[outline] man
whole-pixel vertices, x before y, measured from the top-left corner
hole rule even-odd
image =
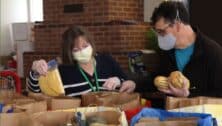
[[[197,96],[222,96],[222,47],[215,42],[204,35],[196,28],[191,27],[189,23],[189,15],[183,3],[182,2],[168,1],[160,4],[159,7],[155,9],[151,18],[152,24],[158,36],[158,45],[162,50],[160,54],[161,59],[159,75],[163,75],[168,76],[172,72],[178,70],[182,72],[190,81],[190,89],[187,89],[187,82],[184,82],[184,88],[180,89],[174,88],[171,84],[169,90],[165,90],[159,89],[163,92],[172,95],[180,97]]]

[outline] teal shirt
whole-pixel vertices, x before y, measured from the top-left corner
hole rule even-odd
[[[184,49],[175,49],[175,54],[176,62],[178,70],[182,72],[187,64],[189,62],[194,50],[194,44],[193,44],[188,47]]]

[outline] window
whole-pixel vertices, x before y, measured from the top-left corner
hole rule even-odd
[[[29,0],[30,2],[30,18],[31,22],[39,21],[43,21],[43,0]]]
[[[32,22],[39,21],[43,21],[43,0],[0,0],[0,10],[1,15],[0,22],[0,55],[6,55],[10,54],[10,52],[14,50],[14,42],[12,38],[10,37],[12,36],[10,30],[11,32],[11,24],[16,23],[24,23],[29,21]]]

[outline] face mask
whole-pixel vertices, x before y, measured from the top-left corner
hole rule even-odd
[[[158,43],[159,47],[163,50],[170,50],[174,48],[176,42],[176,38],[171,34],[166,34],[168,35],[162,36],[158,35]]]
[[[89,46],[77,52],[73,52],[72,55],[73,53],[73,58],[79,62],[80,63],[85,63],[89,62],[92,56],[92,48],[89,44]]]

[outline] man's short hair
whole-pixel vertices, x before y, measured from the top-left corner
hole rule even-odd
[[[164,18],[166,22],[167,21],[171,23],[175,23],[174,22],[176,19],[178,13],[178,16],[181,22],[185,24],[190,24],[189,18],[189,14],[188,11],[183,2],[175,1],[165,1],[163,2],[158,6],[160,7],[155,8],[153,14],[151,18],[151,24],[154,25],[155,25],[157,21],[161,18]]]

